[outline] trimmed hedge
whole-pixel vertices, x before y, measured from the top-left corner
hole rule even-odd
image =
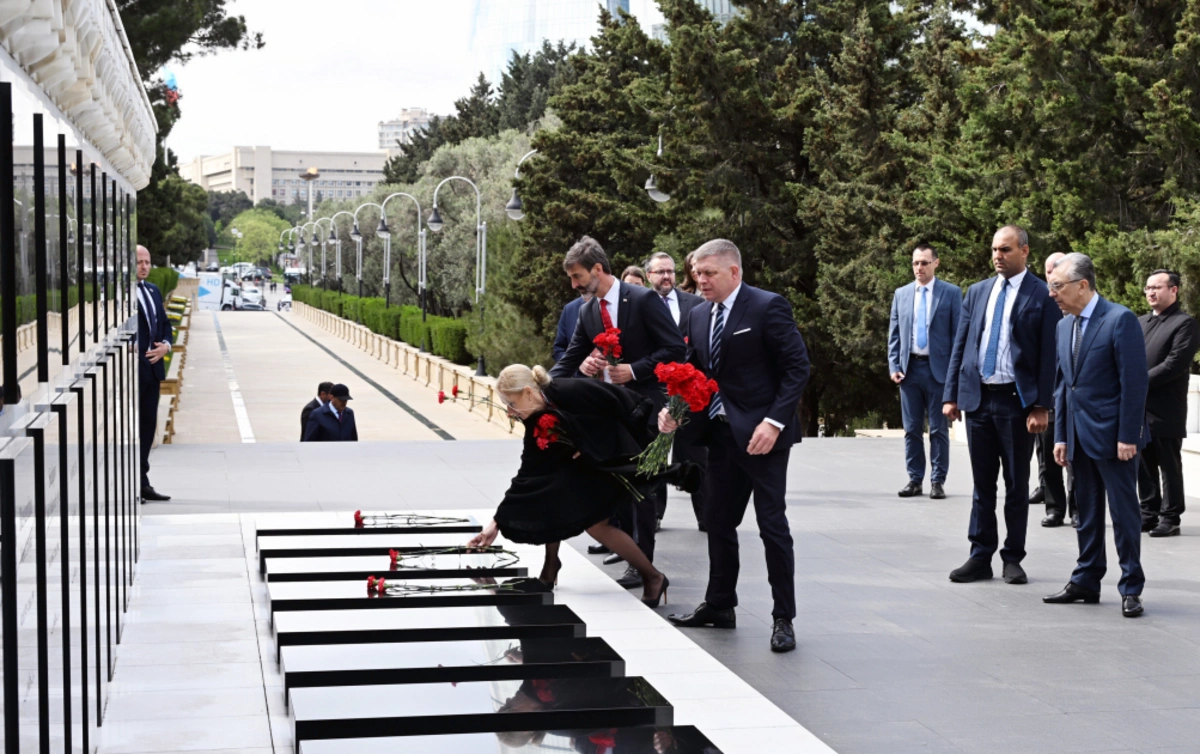
[[[147,281],[157,286],[163,296],[169,296],[170,293],[175,290],[180,276],[179,272],[171,268],[155,267],[150,270],[147,277]]]
[[[430,315],[422,322],[420,308],[412,305],[385,307],[384,299],[376,297],[362,297],[317,289],[306,285],[292,286],[293,299],[352,321],[360,322],[373,332],[418,347],[426,347],[433,353],[455,363],[467,365],[474,359],[465,346],[469,325],[464,320]]]

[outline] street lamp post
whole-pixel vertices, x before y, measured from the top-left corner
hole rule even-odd
[[[354,222],[350,236],[356,242],[356,275],[358,286],[358,296],[362,298],[362,277],[363,255],[362,249],[363,237],[358,225],[358,213],[363,209],[367,207],[374,207],[380,209],[382,218],[383,212],[381,205],[372,202],[368,202],[357,207],[353,215]],[[388,273],[384,272],[385,278]]]
[[[523,205],[515,186],[514,186],[511,199],[506,205],[505,209],[508,216],[511,220],[518,221],[524,218],[525,214],[523,210]],[[518,162],[515,170],[514,179],[520,179],[520,165],[527,159],[539,151],[535,149],[525,154]]]
[[[450,180],[462,180],[474,189],[477,197],[476,254],[476,278],[475,303],[479,310],[480,328],[480,353],[478,357],[477,376],[486,376],[485,361],[482,346],[482,337],[484,330],[484,297],[486,286],[486,223],[482,221],[481,208],[481,193],[477,185],[469,179],[461,176],[452,176],[442,180],[435,189],[431,214],[426,225],[435,232],[439,232],[445,224],[438,212],[437,197],[441,187]]]
[[[425,318],[425,234],[421,227],[421,208],[418,200],[411,195],[403,192],[398,192],[389,195],[381,203],[381,214],[380,223],[376,231],[376,235],[384,239],[385,246],[383,279],[385,290],[385,308],[390,307],[390,257],[391,233],[386,222],[386,206],[391,199],[400,196],[406,197],[412,200],[416,206],[417,212],[418,260],[418,291],[421,302],[423,322]],[[424,335],[419,349],[425,351]]]
[[[343,210],[335,213],[330,219],[331,224],[330,239],[335,244],[335,270],[337,278],[338,293],[342,293],[341,252],[341,245],[340,238],[336,232],[336,219],[343,214],[353,217],[353,213]]]
[[[237,262],[241,262],[240,240],[245,236],[238,228],[231,228],[230,233],[235,239],[234,257]]]
[[[644,186],[650,198],[659,203],[667,202],[670,198],[670,195],[660,190],[657,184],[655,175],[651,174]],[[657,157],[661,159],[663,155],[662,140],[661,131],[658,136],[658,142]]]

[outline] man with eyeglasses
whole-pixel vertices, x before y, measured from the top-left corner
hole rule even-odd
[[[1184,485],[1181,455],[1182,439],[1186,437],[1187,398],[1191,365],[1200,342],[1196,320],[1181,310],[1179,299],[1180,275],[1160,268],[1149,275],[1144,292],[1152,311],[1139,318],[1145,341],[1149,386],[1146,401],[1146,415],[1150,432],[1150,440],[1142,451],[1138,480],[1143,531],[1156,538],[1180,535],[1181,516],[1184,511]]]
[[[1074,470],[1074,485],[1079,518],[1077,566],[1065,588],[1042,599],[1049,604],[1099,603],[1102,577],[1107,573],[1104,505],[1107,498],[1122,575],[1118,583],[1124,617],[1137,617],[1143,613],[1142,595],[1145,577],[1140,561],[1140,520],[1137,490],[1138,454],[1150,437],[1146,424],[1147,366],[1144,341],[1136,316],[1129,310],[1096,294],[1095,266],[1087,255],[1071,253],[1052,270],[1049,283],[1050,293],[1066,316],[1057,327],[1055,402],[1055,461]]]
[[[941,409],[945,379],[962,306],[962,292],[958,287],[936,278],[935,273],[939,263],[936,248],[923,242],[912,251],[912,265],[915,281],[896,290],[892,302],[888,348],[889,373],[893,382],[899,385],[905,438],[906,465],[909,481],[897,495],[907,497],[922,496],[926,462],[923,437],[925,423],[928,418],[931,471],[931,499],[945,499],[944,485],[949,465],[948,423]]]
[[[692,309],[705,301],[702,297],[679,290],[676,286],[676,268],[674,259],[668,253],[656,252],[647,259],[646,268],[650,281],[650,286],[661,300],[685,336],[688,317]],[[688,459],[704,469],[707,461],[707,448],[695,444],[698,439],[698,422],[689,422],[677,431],[672,448],[672,463],[680,463]],[[699,530],[706,531],[703,514],[704,506],[704,491],[702,486],[691,494],[692,505]],[[666,497],[664,484],[657,502],[658,508],[657,512],[659,529],[665,513]]]
[[[1026,269],[1029,247],[1027,231],[1013,224],[999,229],[992,238],[991,257],[997,276],[972,285],[966,294],[946,378],[943,413],[953,421],[965,413],[974,489],[968,536],[971,546],[968,560],[949,574],[950,581],[962,583],[993,578],[991,559],[999,547],[997,516],[997,483],[1002,469],[1005,483],[1004,515],[1007,533],[1000,553],[1005,584],[1027,584],[1027,577],[1020,563],[1024,559],[1028,518],[1029,474],[1035,435],[1048,427],[1048,413],[1053,404],[1055,357],[1055,328],[1062,315],[1052,301],[1046,286]]]

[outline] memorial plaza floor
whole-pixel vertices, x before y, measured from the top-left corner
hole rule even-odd
[[[966,557],[971,478],[965,445],[954,444],[946,500],[900,499],[894,493],[905,481],[901,439],[810,439],[792,450],[787,509],[795,541],[798,651],[783,655],[769,653],[770,603],[763,556],[751,515],[741,529],[742,561],[737,630],[668,629],[702,649],[672,671],[715,679],[726,669],[734,674],[706,708],[696,699],[680,702],[677,724],[742,715],[747,729],[721,739],[760,753],[824,750],[809,734],[837,752],[1200,752],[1200,526],[1185,516],[1182,537],[1143,541],[1146,616],[1133,620],[1120,617],[1115,551],[1100,605],[1048,606],[1040,599],[1068,581],[1076,550],[1074,530],[1038,527],[1043,508],[1030,508],[1026,585],[949,583],[946,575]],[[257,313],[220,314],[206,333],[203,314],[194,318],[177,440],[152,454],[152,481],[172,501],[143,505],[143,555],[100,747],[103,752],[210,751],[290,751],[290,741],[262,604],[265,587],[254,569],[252,532],[255,513],[371,510],[493,510],[517,465],[520,446],[503,429],[475,420],[460,407],[437,404],[431,392],[294,316]],[[673,491],[655,561],[671,577],[670,602],[645,629],[663,630],[667,613],[689,609],[703,598],[708,556],[685,497]],[[363,443],[328,445],[295,443],[299,411],[320,378],[350,384]],[[598,559],[581,554],[589,538],[580,537],[560,576],[560,594],[594,581]],[[255,442],[244,442],[230,387],[236,383]],[[425,416],[457,439],[440,441],[413,413]],[[750,704],[759,693],[771,704]]]

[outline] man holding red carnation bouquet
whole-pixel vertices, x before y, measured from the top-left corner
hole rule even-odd
[[[686,354],[684,340],[668,309],[651,289],[622,282],[614,276],[606,252],[595,239],[584,235],[567,253],[563,265],[575,291],[592,296],[580,309],[578,323],[567,350],[550,371],[550,377],[557,379],[574,377],[576,370],[588,377],[602,379],[629,389],[653,401],[656,409],[664,407],[665,396],[654,370],[660,364],[682,360]],[[657,519],[657,494],[665,494],[665,484],[654,494],[645,495],[635,506],[635,522],[622,522],[622,528],[636,540],[645,555],[652,561]],[[627,588],[642,586],[637,570],[629,568],[618,581]]]
[[[705,243],[694,252],[694,273],[706,303],[692,309],[687,324],[688,362],[718,384],[704,411],[692,413],[689,420],[702,423],[701,439],[709,447],[705,514],[710,564],[706,599],[690,614],[668,616],[676,626],[735,628],[736,587],[740,565],[737,530],[753,492],[756,518],[764,545],[773,602],[772,651],[787,652],[796,647],[792,622],[796,614],[794,547],[786,514],[786,476],[791,444],[800,441],[796,411],[810,374],[809,359],[791,307],[783,297],[743,284],[740,252],[731,241],[720,239]],[[659,414],[659,431],[672,433],[679,426],[666,409]],[[699,392],[712,386],[698,381],[692,383],[697,394],[683,396],[704,403]]]

